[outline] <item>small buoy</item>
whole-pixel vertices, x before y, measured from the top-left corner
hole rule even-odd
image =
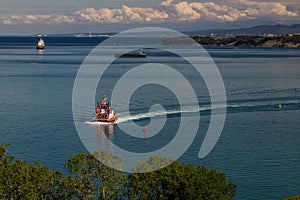
[[[147,128],[148,127],[144,126],[143,131],[144,133],[147,132]]]
[[[282,104],[278,104],[278,108],[282,108]]]

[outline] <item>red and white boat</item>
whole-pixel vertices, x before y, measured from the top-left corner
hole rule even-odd
[[[112,123],[116,121],[117,117],[117,116],[114,112],[110,107],[109,103],[106,96],[103,96],[102,100],[98,104],[96,111],[96,115],[92,121],[93,122],[103,122]]]
[[[41,50],[45,48],[45,43],[43,39],[41,38],[37,41],[36,46],[36,48],[39,50]]]

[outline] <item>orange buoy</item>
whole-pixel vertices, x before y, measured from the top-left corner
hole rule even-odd
[[[147,128],[148,127],[144,126],[143,131],[144,133],[147,132]]]

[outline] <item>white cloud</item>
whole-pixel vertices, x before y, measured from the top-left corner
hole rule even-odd
[[[274,3],[274,4],[270,12],[274,14],[276,14],[280,16],[294,17],[298,16],[298,14],[294,12],[290,11],[287,10],[287,6],[283,5],[279,3]]]
[[[276,2],[270,1],[264,2],[260,2],[248,0],[239,0],[238,2],[242,5],[247,7],[246,11],[251,9],[253,11],[248,13],[250,15],[257,16],[261,16],[288,17],[295,17],[299,16],[298,11],[289,11],[287,8],[287,4],[283,3]]]
[[[14,24],[36,24],[40,23],[49,24],[55,24],[72,23],[76,23],[75,18],[73,17],[61,15],[54,15],[56,16],[48,15],[13,15],[10,17],[5,17],[2,22],[3,22],[3,24],[11,25]]]
[[[78,11],[74,13],[74,17],[78,19],[78,21],[82,22],[101,23],[131,23],[154,22],[159,22],[167,19],[168,18],[168,14],[166,12],[150,8],[131,7],[123,5],[121,9],[107,9],[109,8],[99,9],[89,8]]]
[[[205,21],[228,22],[233,22],[238,20],[268,17],[279,19],[292,18],[299,17],[298,11],[293,10],[289,10],[287,4],[267,1],[259,2],[252,0],[238,0],[226,5],[226,3],[206,2],[188,2],[184,1],[180,2],[176,2],[173,0],[165,0],[158,5],[150,7],[132,7],[124,5],[120,8],[116,9],[104,8],[99,9],[91,8],[82,9],[68,14],[44,15],[13,15],[8,17],[2,18],[2,23],[10,25],[13,24],[35,24],[39,23],[56,24],[96,23],[100,24],[105,23],[107,24],[112,23],[155,23],[170,22],[174,23],[179,22]]]

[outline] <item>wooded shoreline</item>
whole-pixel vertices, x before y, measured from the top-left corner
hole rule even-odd
[[[200,36],[182,37],[178,37],[168,38],[163,40],[163,45],[173,46],[186,45],[196,45],[195,40],[199,44],[203,46],[225,46],[246,47],[250,47],[273,48],[300,48],[300,35],[288,35],[284,36],[249,36],[223,37],[208,37]],[[193,40],[189,39],[192,38]]]

